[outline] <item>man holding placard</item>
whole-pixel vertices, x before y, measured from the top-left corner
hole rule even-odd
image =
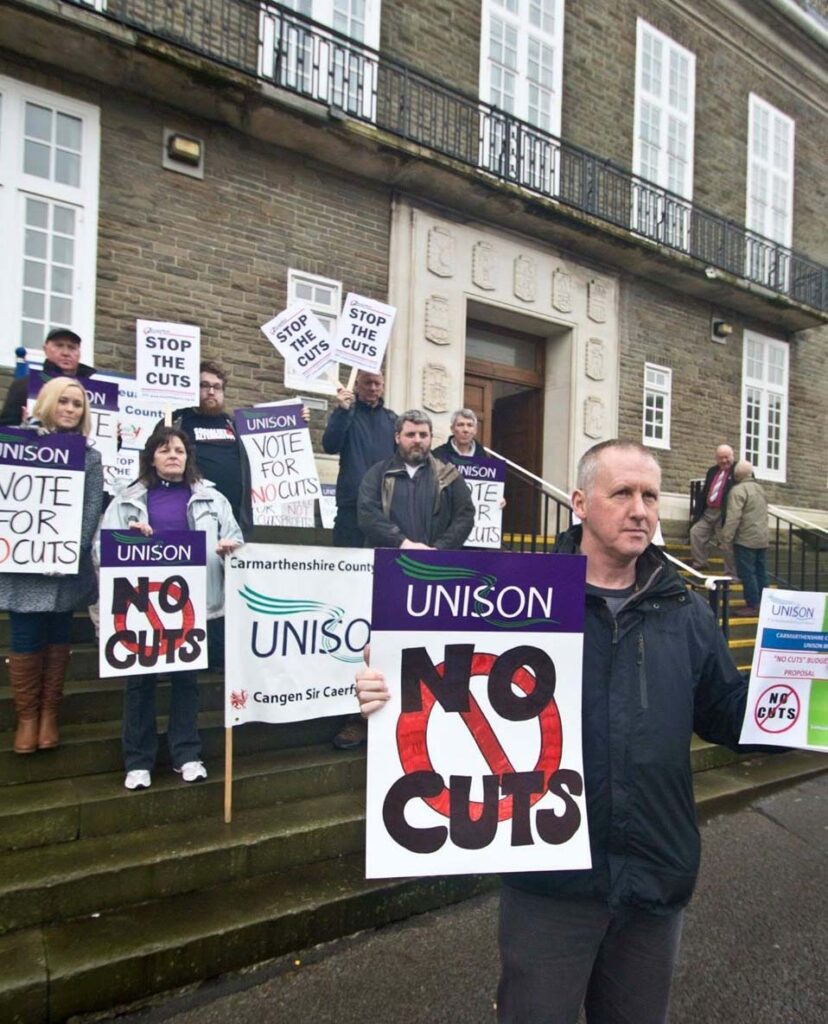
[[[708,606],[688,589],[651,541],[658,522],[660,468],[650,452],[638,443],[615,440],[596,445],[581,458],[572,505],[581,522],[558,540],[559,553],[587,555],[582,712],[583,762],[592,869],[518,873],[504,876],[499,937],[502,970],[496,1008],[501,1024],[543,1020],[574,1024],[584,1003],[589,1021],[661,1024],[667,1020],[671,979],[679,945],[682,911],[692,894],[700,859],[689,754],[692,733],[736,749],[745,709],[746,687]],[[358,698],[366,716],[384,706],[390,695],[381,672],[363,668],[357,676]]]
[[[363,547],[366,541],[357,523],[357,498],[360,485],[369,468],[379,461],[392,455],[395,449],[395,430],[396,414],[385,407],[383,399],[384,379],[382,372],[373,373],[361,370],[356,375],[353,391],[343,387],[337,389],[337,406],[332,413],[322,439],[322,447],[327,454],[339,454],[339,468],[336,486],[336,517],[333,536],[334,545],[340,547]]]
[[[48,333],[43,345],[45,359],[42,370],[49,377],[61,376],[74,377],[91,377],[95,372],[95,368],[80,362],[81,337],[69,328],[54,328]],[[13,378],[11,383],[0,416],[0,424],[16,426],[25,419],[28,394],[28,385],[27,376]]]

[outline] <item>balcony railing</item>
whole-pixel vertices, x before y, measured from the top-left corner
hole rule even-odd
[[[250,0],[190,0],[184,4],[162,0],[68,0],[105,18],[161,39],[360,120],[523,189],[626,230],[632,234],[820,310],[828,310],[828,268],[750,230],[472,96],[449,87],[403,63],[273,3]]]

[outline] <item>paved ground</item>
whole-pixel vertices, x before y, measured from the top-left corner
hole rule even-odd
[[[698,892],[686,915],[681,962],[675,980],[671,1024],[824,1024],[828,1019],[826,956],[828,942],[828,774],[760,801],[743,811],[713,819],[703,826],[704,859]],[[498,968],[495,942],[496,896],[487,896],[394,926],[324,946],[278,962],[251,974],[222,980],[122,1019],[138,1024],[295,1024],[484,1024],[494,1020],[493,997]]]

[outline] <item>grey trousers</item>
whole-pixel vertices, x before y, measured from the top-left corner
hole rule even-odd
[[[672,976],[680,944],[682,911],[659,917],[630,907],[613,911],[598,900],[565,900],[525,893],[504,884],[501,896],[499,938],[502,972],[498,989],[497,1008],[499,1024],[576,1024],[581,1007],[585,1007],[587,1024],[666,1024]]]
[[[721,511],[717,509],[706,508],[701,518],[690,529],[691,561],[696,564],[704,565],[707,560],[711,544],[718,546],[722,553],[724,560],[724,569],[725,573],[734,577],[738,577],[734,554],[731,546],[723,544],[719,541],[719,533],[721,526]]]

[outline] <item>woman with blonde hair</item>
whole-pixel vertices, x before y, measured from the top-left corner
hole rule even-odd
[[[24,754],[56,747],[59,742],[57,711],[63,692],[65,675],[70,655],[71,625],[74,610],[96,600],[97,584],[91,556],[91,547],[101,513],[103,493],[103,478],[100,454],[87,443],[80,541],[80,560],[77,574],[43,573],[0,573],[0,608],[8,610],[11,627],[11,652],[8,659],[10,680],[17,716],[14,752]],[[40,391],[31,418],[22,426],[41,435],[67,433],[89,436],[91,424],[87,394],[74,378],[58,377],[47,382]]]

